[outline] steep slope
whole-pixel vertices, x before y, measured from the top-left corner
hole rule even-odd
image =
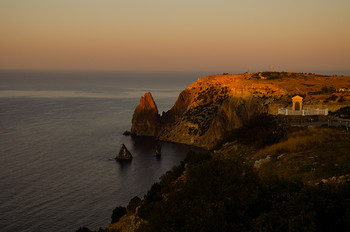
[[[136,107],[132,122],[131,134],[154,136],[162,140],[183,143],[208,148],[212,148],[235,129],[241,127],[248,120],[258,114],[264,113],[277,114],[278,108],[291,106],[291,98],[297,94],[304,96],[304,107],[326,108],[336,110],[349,104],[350,92],[339,92],[335,91],[341,86],[350,87],[350,77],[325,76],[310,74],[265,72],[256,74],[228,75],[217,75],[200,78],[183,91],[180,94],[174,106],[167,112],[160,116],[150,93],[141,98],[140,105]]]
[[[253,116],[260,113],[266,112],[266,108],[262,104],[262,100],[252,94],[258,87],[262,91],[276,91],[277,89],[272,86],[246,86],[241,83],[245,78],[238,75],[231,75],[228,82],[226,76],[210,76],[199,80],[191,85],[180,94],[174,106],[167,112],[158,117],[157,109],[150,93],[141,98],[140,105],[136,107],[132,122],[132,126],[131,133],[137,135],[146,135],[155,136],[162,140],[189,144],[207,148],[211,148],[215,146],[217,142],[223,138],[234,129],[240,127],[249,119]],[[230,86],[233,82],[235,86]]]
[[[247,146],[237,141],[225,144],[222,148],[211,153],[189,153],[183,162],[166,173],[160,178],[160,182],[154,184],[133,211],[128,212],[117,223],[111,224],[105,232],[128,231],[278,231],[349,231],[350,225],[349,211],[350,207],[350,179],[348,166],[350,145],[348,132],[344,130],[324,128],[289,128],[286,138],[269,146],[259,149],[251,144]],[[271,126],[263,123],[263,132]],[[259,129],[255,127],[255,132],[259,134]],[[266,159],[267,153],[270,158]]]

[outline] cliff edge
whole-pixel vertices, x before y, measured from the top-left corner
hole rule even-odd
[[[207,77],[197,81],[181,92],[174,106],[168,111],[160,116],[151,93],[147,93],[141,98],[140,103],[136,108],[133,116],[132,123],[131,133],[140,136],[155,136],[161,140],[188,144],[206,148],[213,148],[216,144],[233,130],[242,126],[248,120],[257,114],[266,112],[266,107],[264,107],[260,99],[250,94],[250,92],[238,91],[225,83],[218,77]]]
[[[279,108],[291,106],[292,97],[296,95],[304,95],[304,107],[327,108],[331,110],[336,110],[349,104],[350,92],[339,92],[342,86],[350,88],[350,79],[346,77],[328,76],[313,74],[278,72],[264,72],[252,74],[228,74],[208,76],[204,78],[200,78],[183,91],[182,91],[173,107],[168,111],[160,115],[150,92],[141,97],[140,103],[136,108],[133,116],[131,133],[135,135],[155,136],[161,140],[188,144],[210,149],[236,129],[242,127],[250,118],[263,113],[276,114]]]

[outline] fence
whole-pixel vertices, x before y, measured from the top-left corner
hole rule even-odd
[[[328,115],[328,109],[320,109],[306,108],[302,110],[295,110],[283,108],[279,108],[281,109],[278,109],[278,114],[283,115],[299,115],[303,116],[308,115]]]

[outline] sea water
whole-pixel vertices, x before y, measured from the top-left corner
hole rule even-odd
[[[193,147],[171,143],[163,143],[162,158],[157,159],[154,152],[157,141],[149,138],[135,138],[121,135],[126,130],[130,130],[133,112],[143,94],[151,91],[160,112],[169,110],[176,100],[179,93],[199,78],[216,72],[132,72],[32,71],[0,71],[0,231],[28,231],[32,232],[51,231],[74,231],[80,227],[85,226],[94,229],[107,226],[110,222],[111,211],[117,206],[126,206],[129,200],[135,196],[143,197],[154,182],[158,181],[160,176],[180,162]],[[123,142],[135,158],[129,163],[119,163],[113,160]],[[339,71],[337,72],[315,72],[323,74],[349,75],[350,71]]]
[[[133,112],[143,94],[148,91],[152,93],[160,112],[169,110],[176,100],[181,91],[203,74],[194,72],[83,72],[73,71],[69,72],[39,71],[0,71],[0,231],[74,231],[80,227],[85,226],[94,229],[107,226],[110,222],[110,217],[114,208],[121,205],[126,206],[130,199],[136,196],[143,197],[154,182],[158,181],[160,176],[180,162],[193,147],[171,143],[163,143],[161,159],[157,159],[154,152],[157,141],[149,138],[135,138],[121,135],[126,130],[130,130]],[[113,160],[123,142],[135,158],[130,163],[119,163]]]

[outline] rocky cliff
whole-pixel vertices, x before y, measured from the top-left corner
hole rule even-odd
[[[258,114],[266,112],[276,114],[278,108],[291,106],[291,97],[297,94],[304,96],[305,106],[316,106],[320,108],[338,109],[342,106],[349,105],[350,93],[337,93],[333,92],[340,86],[350,87],[350,79],[345,77],[325,76],[318,76],[314,74],[279,73],[268,73],[233,75],[217,75],[200,78],[183,91],[180,94],[175,104],[171,109],[160,116],[151,93],[147,93],[141,98],[140,103],[136,108],[133,116],[131,133],[135,135],[141,135],[154,136],[162,140],[183,143],[208,148],[212,148],[233,130],[240,127],[248,120]],[[328,89],[334,91],[324,94],[325,86],[331,85]],[[326,100],[333,94],[336,100],[330,101]]]
[[[136,108],[132,119],[132,123],[131,134],[142,136],[157,136],[160,129],[160,116],[159,116],[157,107],[152,96],[150,92],[148,92],[140,99],[140,103]]]
[[[162,140],[183,143],[208,148],[214,147],[218,141],[222,139],[235,128],[239,128],[249,119],[255,115],[267,111],[260,99],[249,94],[249,87],[240,91],[233,89],[221,80],[217,80],[216,77],[208,77],[199,80],[183,91],[180,94],[174,106],[167,112],[160,116],[151,94],[147,93],[141,98],[140,103],[136,108],[133,116],[131,133],[135,135],[142,135],[155,136]]]

